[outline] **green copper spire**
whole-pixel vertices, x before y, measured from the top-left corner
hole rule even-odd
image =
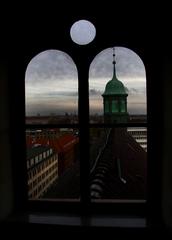
[[[112,80],[111,80],[106,84],[105,91],[103,94],[103,96],[108,95],[125,95],[127,94],[124,86],[122,82],[117,79],[116,74],[115,63],[116,65],[115,58],[115,48],[113,48],[113,75]]]
[[[116,64],[115,59],[115,46],[113,49],[113,79],[117,78],[116,77],[116,73],[115,64]]]
[[[119,123],[123,123],[128,121],[127,104],[127,98],[128,94],[126,92],[125,87],[122,82],[117,79],[115,65],[116,64],[115,59],[115,48],[113,48],[113,76],[111,80],[106,84],[105,90],[102,96],[103,97],[104,111],[104,122],[107,123],[115,123],[113,122]]]

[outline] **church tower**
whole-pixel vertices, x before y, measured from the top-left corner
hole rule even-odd
[[[122,82],[117,79],[116,74],[115,63],[116,65],[115,58],[115,48],[113,48],[113,77],[106,85],[104,93],[102,94],[104,107],[104,122],[107,123],[125,123],[128,121],[127,102],[127,98],[128,94],[127,94],[124,86]]]

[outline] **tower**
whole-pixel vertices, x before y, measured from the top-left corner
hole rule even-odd
[[[107,123],[126,123],[128,119],[127,104],[127,98],[128,94],[127,94],[124,86],[122,82],[118,80],[116,76],[115,61],[115,48],[113,48],[113,76],[112,78],[106,85],[104,93],[102,94],[104,107],[104,122]]]

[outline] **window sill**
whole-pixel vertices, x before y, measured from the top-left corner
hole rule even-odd
[[[115,217],[109,216],[111,217],[105,216],[91,216],[87,217],[73,216],[42,216],[33,214],[29,214],[29,222],[32,223],[50,224],[53,225],[81,226],[88,227],[88,226],[97,227],[108,227],[137,228],[145,228],[146,226],[146,222],[145,218],[141,218],[121,217]]]
[[[120,217],[120,216],[96,215],[88,216],[70,215],[54,215],[37,213],[33,213],[31,214],[19,216],[13,216],[8,219],[8,222],[35,224],[48,225],[64,226],[65,228],[66,226],[73,227],[104,227],[123,228],[133,228],[140,229],[146,228],[146,218],[142,217],[138,217],[124,216]]]
[[[36,212],[32,213],[19,215],[14,215],[8,218],[5,222],[4,229],[9,229],[13,230],[17,235],[21,228],[25,231],[30,233],[31,235],[35,232],[42,236],[46,233],[52,234],[56,233],[63,234],[66,236],[71,236],[71,234],[78,233],[83,237],[83,234],[92,233],[96,233],[97,236],[102,236],[102,234],[108,235],[115,234],[115,236],[126,237],[131,237],[135,236],[138,240],[138,236],[144,239],[150,236],[165,236],[169,234],[164,224],[158,224],[158,228],[155,222],[148,226],[146,218],[142,217],[133,216],[107,215],[95,215],[85,216],[77,215],[49,214],[37,213]]]

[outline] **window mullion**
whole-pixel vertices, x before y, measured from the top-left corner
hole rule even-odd
[[[79,112],[80,140],[80,171],[81,191],[81,203],[84,207],[84,211],[86,211],[90,201],[90,195],[89,176],[90,167],[89,164],[89,150],[88,152],[89,146],[89,127],[88,123],[89,119],[89,108],[88,87],[88,69],[84,65],[79,68],[78,76],[79,78]]]

